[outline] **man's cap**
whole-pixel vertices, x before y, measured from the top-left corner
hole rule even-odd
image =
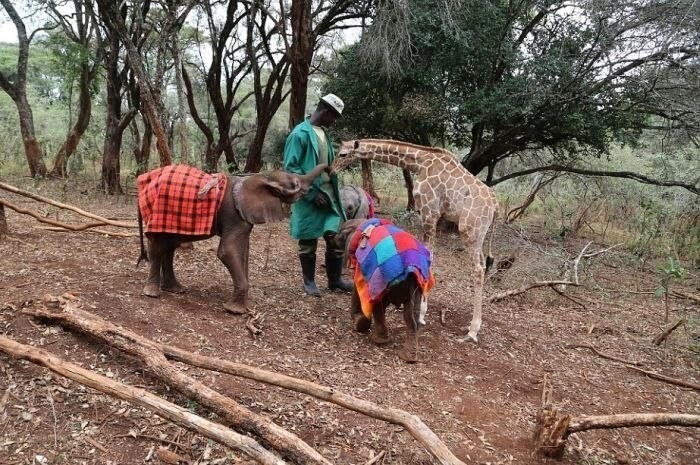
[[[320,98],[320,101],[324,103],[335,113],[340,117],[344,108],[344,103],[337,95],[330,93]]]

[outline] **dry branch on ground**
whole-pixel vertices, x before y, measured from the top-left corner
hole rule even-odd
[[[223,418],[229,424],[241,430],[256,435],[269,447],[276,450],[283,456],[297,463],[330,465],[329,461],[300,438],[265,417],[258,415],[179,370],[169,362],[155,343],[127,329],[115,325],[77,307],[74,303],[64,301],[64,311],[56,312],[39,309],[23,309],[25,314],[58,323],[88,333],[129,354],[138,357],[154,374],[174,388],[211,409]]]
[[[571,348],[587,348],[594,352],[597,355],[602,358],[622,363],[634,370],[645,374],[651,378],[679,386],[689,388],[700,391],[700,385],[694,383],[673,378],[636,367],[644,364],[642,362],[623,359],[604,353],[598,350],[590,344],[569,344],[564,347]]]
[[[546,373],[543,380],[540,410],[537,415],[534,439],[537,450],[544,455],[561,458],[568,436],[574,433],[595,429],[610,429],[626,427],[657,426],[677,426],[700,427],[700,415],[680,413],[636,413],[573,417],[568,414],[560,414],[553,402],[553,388]]]
[[[65,361],[49,352],[39,348],[20,344],[8,338],[0,336],[0,350],[15,358],[31,361],[65,377],[104,393],[149,409],[161,416],[183,427],[196,432],[221,444],[240,451],[253,458],[260,463],[272,465],[283,465],[285,462],[264,448],[250,437],[236,433],[223,426],[200,417],[177,405],[171,403],[143,389],[123,384]]]
[[[676,329],[685,322],[685,319],[681,318],[674,324],[669,326],[653,338],[653,343],[658,346]]]
[[[94,226],[87,226],[87,227],[102,226],[107,225],[126,228],[136,228],[137,224],[133,223],[112,220],[86,211],[72,205],[59,202],[43,196],[26,191],[0,181],[0,189],[8,191],[44,203],[63,209],[72,211],[82,216],[96,220],[97,223],[93,223]],[[22,208],[0,199],[0,202],[20,213],[27,214],[41,221],[40,217],[36,213]],[[57,222],[42,221],[44,222],[68,229],[76,228],[76,226],[68,225]]]
[[[496,302],[512,296],[518,295],[526,292],[531,289],[548,286],[549,287],[568,285],[578,286],[579,284],[569,281],[537,281],[516,289],[512,289],[501,293],[490,296],[488,300],[490,302]]]
[[[157,343],[141,337],[125,329],[116,326],[67,302],[63,299],[55,299],[56,304],[60,301],[64,303],[63,311],[59,313],[24,308],[23,313],[85,331],[104,340],[107,332],[110,332],[108,342],[123,338],[133,344],[144,344],[162,354],[169,359],[185,363],[189,365],[257,381],[309,395],[321,400],[333,403],[364,415],[404,427],[419,443],[443,465],[465,465],[447,447],[432,430],[425,425],[420,418],[402,410],[378,405],[338,391],[331,387],[322,385],[238,363],[200,355],[171,346]]]

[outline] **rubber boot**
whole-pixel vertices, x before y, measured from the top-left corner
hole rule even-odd
[[[321,297],[321,293],[315,282],[316,255],[299,255],[299,257],[302,269],[304,290],[306,294],[317,297]]]
[[[325,256],[326,270],[328,281],[328,288],[331,290],[338,290],[349,293],[353,290],[353,284],[343,279],[341,275],[343,264],[343,257],[334,255],[327,252]]]

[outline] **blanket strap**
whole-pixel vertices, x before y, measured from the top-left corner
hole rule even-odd
[[[201,200],[202,199],[204,199],[208,192],[215,186],[219,183],[219,177],[218,173],[216,174],[211,175],[211,179],[203,186],[197,194],[197,198]]]

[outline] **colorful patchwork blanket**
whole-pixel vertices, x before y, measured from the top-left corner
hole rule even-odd
[[[406,279],[413,272],[425,296],[434,285],[435,280],[431,270],[431,253],[423,244],[412,235],[384,219],[372,218],[363,223],[350,240],[349,255],[350,267],[354,269],[354,282],[360,298],[363,314],[371,318],[374,303],[379,301],[390,287]]]
[[[222,173],[210,174],[188,165],[170,165],[152,170],[139,176],[137,180],[139,207],[145,226],[145,233],[173,233],[187,235],[210,235],[216,212],[223,198],[228,178]]]

